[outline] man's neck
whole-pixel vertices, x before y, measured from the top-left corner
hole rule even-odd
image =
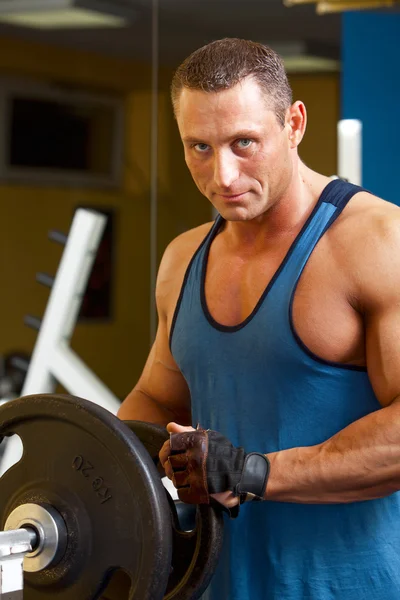
[[[324,188],[329,182],[329,178],[314,172],[303,164],[284,192],[265,213],[250,221],[227,222],[224,229],[231,247],[239,247],[244,250],[266,249],[278,243],[281,238],[294,237],[298,234],[312,212]]]

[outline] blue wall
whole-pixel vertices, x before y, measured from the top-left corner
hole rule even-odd
[[[363,186],[379,196],[400,205],[400,13],[370,12],[351,12],[343,14],[342,46],[342,118],[357,118],[363,121]]]

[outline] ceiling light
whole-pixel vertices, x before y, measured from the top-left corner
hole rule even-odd
[[[297,5],[316,3],[316,9],[319,14],[338,12],[350,10],[375,9],[377,8],[392,7],[399,2],[398,0],[283,0],[284,4],[289,7]]]
[[[336,60],[323,58],[315,56],[287,56],[284,60],[285,69],[287,73],[321,73],[336,72],[340,71],[340,61]]]
[[[286,71],[290,73],[331,72],[336,72],[340,71],[340,50],[335,46],[313,42],[300,40],[297,41],[293,40],[286,42],[267,42],[283,59]]]
[[[128,0],[0,0],[0,21],[14,25],[44,29],[59,28],[81,28],[120,27],[133,20],[137,14]]]

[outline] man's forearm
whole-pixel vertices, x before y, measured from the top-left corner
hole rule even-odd
[[[400,402],[398,399],[389,406],[367,416],[353,423],[325,442],[315,446],[295,448],[267,454],[272,464],[265,497],[267,500],[302,503],[344,503],[379,498],[400,490]]]
[[[180,418],[173,411],[158,403],[150,396],[141,390],[135,388],[123,402],[118,412],[118,417],[123,420],[139,420],[158,424],[165,426],[170,422]]]

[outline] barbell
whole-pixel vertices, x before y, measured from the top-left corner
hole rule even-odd
[[[163,485],[157,467],[158,453],[169,435],[163,427],[139,421],[122,421],[101,407],[89,401],[66,395],[39,394],[13,400],[0,407],[0,439],[17,433],[23,444],[23,457],[0,478],[0,529],[19,536],[23,530],[30,545],[24,556],[24,599],[29,600],[44,600],[57,596],[58,600],[93,600],[101,597],[105,589],[107,599],[124,600],[194,600],[200,597],[208,585],[216,567],[223,537],[223,513],[214,506],[197,506],[194,529],[187,531],[181,526],[178,514],[183,506],[173,500]],[[120,589],[106,588],[116,572],[122,572],[127,590],[124,597]]]

